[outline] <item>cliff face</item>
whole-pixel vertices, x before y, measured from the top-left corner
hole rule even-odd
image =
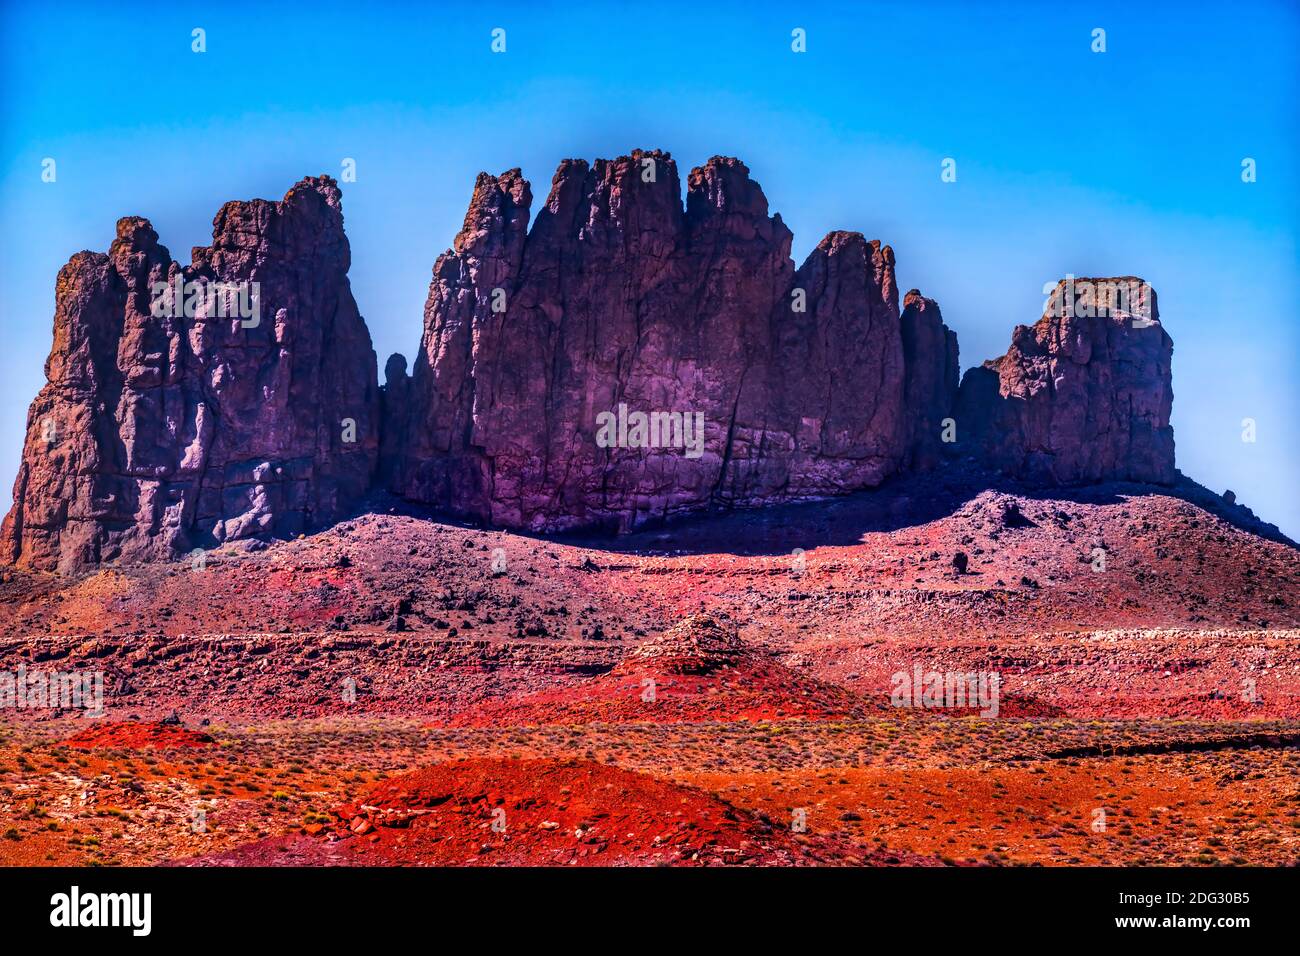
[[[833,495],[874,486],[898,471],[932,469],[956,455],[1029,482],[1064,484],[1117,480],[1174,481],[1170,375],[1171,341],[1160,325],[1154,290],[1137,278],[1062,280],[1036,327],[1017,327],[1008,355],[970,372],[959,388],[958,343],[935,302],[912,290],[900,315],[892,249],[857,233],[831,232],[796,271],[789,255],[792,236],[739,161],[717,157],[689,174],[683,209],[677,168],[669,154],[636,152],[614,161],[565,161],[530,231],[531,191],[517,170],[479,178],[461,234],[436,266],[413,380],[399,375],[388,390],[408,397],[385,433],[403,436],[389,486],[401,495],[497,525],[543,531],[596,526],[626,530],[649,520],[691,511]]]
[[[937,303],[921,295],[918,290],[912,290],[905,295],[901,324],[905,371],[904,402],[908,412],[909,465],[916,470],[929,470],[941,463],[945,444],[954,444],[957,436],[954,414],[958,397],[959,377],[958,343],[956,333],[946,327]],[[945,443],[945,432],[951,441]]]
[[[905,455],[902,348],[892,251],[855,233],[830,233],[797,272],[789,254],[792,236],[740,162],[716,157],[689,175],[684,209],[677,165],[666,152],[637,152],[613,161],[567,161],[557,170],[548,199],[527,231],[531,193],[517,171],[479,179],[461,234],[435,267],[405,429],[406,455],[393,486],[401,494],[501,525],[544,531],[586,526],[628,528],[651,519],[714,505],[728,506],[833,494],[876,484],[899,467]]]
[[[59,273],[52,347],[46,366],[47,383],[32,404],[12,509],[0,531],[0,554],[10,562],[41,569],[68,569],[102,560],[168,558],[190,549],[255,535],[287,536],[318,527],[344,514],[371,483],[376,453],[378,413],[374,351],[346,279],[349,257],[336,183],[324,177],[297,183],[281,201],[228,202],[215,217],[212,246],[194,249],[190,267],[175,263],[146,219],[122,218],[108,255],[78,252]]]
[[[1062,280],[1051,295],[1042,318],[1033,327],[1017,326],[1008,353],[968,372],[961,385],[958,420],[960,444],[991,468],[1035,483],[1070,484],[1117,480],[1168,483],[1175,479],[1173,431],[1169,424],[1172,402],[1171,373],[1172,341],[1160,323],[1156,294],[1150,286],[1135,277]]]
[[[1060,284],[1039,324],[1015,329],[1011,351],[958,379],[958,343],[935,302],[912,290],[900,310],[893,251],[854,232],[830,232],[797,269],[790,256],[791,234],[739,160],[716,157],[688,174],[684,206],[677,166],[667,152],[637,152],[612,161],[565,160],[530,228],[532,192],[518,170],[478,177],[463,228],[434,267],[414,371],[399,354],[389,358],[381,391],[368,332],[350,293],[339,189],[328,177],[303,180],[281,201],[229,202],[214,220],[214,240],[185,267],[173,262],[146,219],[123,218],[109,254],[78,253],[59,274],[48,382],[32,404],[13,508],[0,531],[0,561],[61,570],[111,559],[165,559],[236,538],[290,536],[337,520],[376,485],[449,512],[507,527],[549,532],[578,528],[629,529],[654,519],[695,511],[828,496],[875,486],[897,472],[936,468],[957,455],[1026,481],[1060,484],[1113,480],[1173,481],[1169,339],[1160,325],[1154,292],[1137,279],[1073,280]]]

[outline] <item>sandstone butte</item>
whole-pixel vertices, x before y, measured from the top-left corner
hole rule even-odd
[[[31,405],[12,509],[0,529],[0,561],[34,569],[68,571],[104,561],[168,560],[239,539],[285,537],[328,526],[384,490],[446,513],[510,529],[622,531],[682,514],[833,496],[877,486],[891,476],[958,463],[1050,487],[1117,480],[1161,484],[1176,480],[1170,419],[1172,342],[1160,323],[1154,290],[1136,278],[1062,280],[1036,325],[1016,327],[1008,353],[959,377],[957,340],[936,303],[914,290],[900,297],[892,248],[855,232],[831,231],[799,267],[790,257],[792,235],[741,161],[716,156],[687,175],[684,206],[678,168],[666,151],[636,152],[616,160],[562,161],[535,216],[531,187],[518,170],[478,177],[462,229],[434,267],[415,366],[394,354],[380,389],[375,352],[347,279],[350,258],[337,183],[325,176],[303,179],[279,201],[229,202],[216,215],[211,246],[194,248],[188,267],[173,260],[146,219],[123,218],[108,253],[77,252],[59,272],[47,382]],[[600,415],[625,412],[703,414],[703,438],[689,455],[666,426],[661,447],[622,447],[600,440]],[[206,284],[258,289],[256,320],[200,301],[194,309],[158,308],[160,289]]]

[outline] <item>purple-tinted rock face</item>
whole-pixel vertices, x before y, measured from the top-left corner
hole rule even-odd
[[[958,390],[958,343],[934,302],[912,291],[900,316],[892,250],[853,232],[831,232],[796,271],[789,255],[791,235],[740,161],[717,157],[690,173],[683,210],[676,164],[665,152],[636,152],[613,161],[564,161],[530,231],[531,190],[518,171],[480,177],[456,246],[438,260],[426,308],[424,338],[410,385],[401,419],[387,424],[405,449],[389,483],[400,494],[494,524],[540,531],[599,526],[623,529],[682,512],[833,495],[873,486],[900,470],[934,468],[955,453],[1024,480],[1059,484],[1121,479],[1163,482],[1174,480],[1168,340],[1156,316],[1154,292],[1138,279],[1063,281],[1052,299],[1059,304],[1033,329],[1018,328],[1009,355],[970,374]]]
[[[946,327],[937,303],[912,289],[905,297],[901,323],[905,368],[904,398],[908,414],[910,466],[917,471],[935,468],[942,460],[945,432],[952,443],[956,436],[956,423],[952,416],[956,406],[959,378],[958,345],[956,333]]]
[[[611,161],[565,160],[530,228],[531,188],[518,171],[479,176],[462,230],[435,266],[413,375],[400,354],[388,359],[384,389],[377,388],[375,355],[347,281],[349,258],[337,185],[327,177],[303,180],[280,201],[228,202],[214,220],[214,240],[185,267],[173,262],[146,219],[124,218],[108,255],[80,252],[59,273],[48,382],[32,404],[13,508],[0,531],[0,561],[64,570],[108,559],[163,559],[228,540],[297,534],[343,517],[376,484],[443,510],[507,527],[543,531],[601,527],[622,530],[681,513],[836,495],[876,485],[897,472],[939,467],[956,455],[1024,480],[1056,484],[1117,480],[1174,481],[1169,338],[1160,325],[1154,292],[1136,278],[1063,281],[1036,327],[1017,327],[1009,353],[968,373],[958,389],[958,343],[935,302],[912,290],[900,315],[892,249],[852,232],[830,232],[797,270],[790,256],[792,236],[740,161],[716,156],[687,176],[685,205],[676,164],[667,152],[639,152]]]
[[[214,219],[213,245],[195,249],[189,268],[174,262],[146,219],[121,219],[109,255],[78,252],[58,274],[53,347],[46,366],[47,383],[30,408],[24,452],[11,510],[0,532],[0,550],[6,560],[43,570],[114,559],[165,559],[192,548],[257,535],[292,535],[340,518],[369,487],[375,466],[378,416],[375,357],[346,278],[350,252],[343,229],[339,189],[326,176],[297,183],[281,201],[228,202]]]
[[[970,370],[961,384],[957,429],[968,429],[960,445],[968,447],[989,467],[1029,481],[1050,484],[1071,484],[1117,480],[1168,483],[1175,479],[1173,431],[1169,424],[1172,402],[1171,373],[1172,342],[1160,323],[1156,295],[1149,285],[1134,277],[1061,280],[1050,297],[1044,315],[1034,327],[1017,326],[1007,355]]]
[[[480,176],[461,234],[435,267],[406,426],[406,456],[394,486],[402,494],[501,525],[545,531],[595,525],[625,529],[648,520],[716,505],[730,506],[835,494],[876,484],[899,467],[906,454],[902,349],[892,251],[855,233],[830,233],[797,272],[789,255],[791,235],[739,161],[716,157],[689,175],[684,209],[677,166],[666,152],[636,152],[613,161],[565,161],[556,173],[549,196],[528,231],[530,189],[515,170],[496,178]]]

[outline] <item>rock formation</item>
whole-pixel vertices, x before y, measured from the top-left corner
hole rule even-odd
[[[165,559],[234,539],[293,535],[336,520],[376,486],[476,521],[542,532],[598,528],[621,530],[682,513],[830,496],[875,486],[896,473],[937,468],[957,456],[1029,482],[1174,481],[1169,338],[1160,325],[1154,292],[1138,279],[1068,280],[1059,285],[1038,325],[1016,328],[1010,352],[958,379],[958,343],[935,302],[912,290],[900,306],[892,249],[853,232],[830,232],[798,268],[790,257],[792,236],[742,162],[717,156],[688,174],[684,205],[677,166],[668,153],[637,151],[614,160],[565,160],[530,228],[532,191],[518,170],[478,177],[462,230],[434,267],[414,369],[394,354],[379,389],[370,338],[350,293],[339,189],[328,177],[303,180],[280,201],[229,202],[215,218],[213,246],[195,249],[189,268],[173,262],[146,219],[122,219],[109,254],[78,253],[59,274],[48,382],[32,405],[13,507],[0,532],[0,561],[61,570],[112,559]]]
[[[1042,318],[1034,327],[1016,326],[1007,354],[968,371],[961,385],[957,418],[959,445],[991,469],[1032,482],[1057,485],[1119,480],[1170,484],[1175,478],[1173,432],[1169,424],[1172,402],[1171,373],[1172,341],[1160,323],[1155,290],[1136,277],[1061,280],[1051,295]]]
[[[336,183],[325,177],[300,181],[279,201],[228,202],[215,217],[212,246],[195,248],[188,268],[174,262],[145,218],[122,218],[108,255],[81,251],[59,272],[52,347],[45,369],[48,382],[32,404],[13,506],[0,531],[0,557],[27,567],[65,569],[112,559],[165,559],[195,548],[256,535],[287,536],[319,527],[345,514],[371,484],[377,451],[378,402],[374,352],[346,278],[350,258]]]
[[[915,288],[905,295],[901,324],[905,371],[904,404],[908,411],[910,465],[917,470],[931,469],[940,463],[944,447],[945,429],[951,439],[956,437],[956,423],[952,416],[957,402],[959,379],[958,345],[956,333],[946,327],[937,303],[923,296]]]
[[[594,526],[625,529],[652,519],[711,506],[738,506],[835,494],[876,484],[898,469],[906,455],[903,354],[892,251],[855,233],[831,232],[796,272],[790,256],[791,234],[740,161],[716,157],[689,175],[684,209],[677,166],[666,152],[637,152],[613,161],[563,162],[531,230],[527,229],[531,191],[517,171],[479,178],[462,231],[435,267],[406,423],[406,456],[393,487],[401,494],[499,525],[545,531]]]
[[[380,390],[380,423],[404,423],[409,413],[411,379],[407,371],[407,362],[404,356],[393,353],[385,363],[385,384]],[[400,427],[381,428],[377,481],[382,486],[387,486],[393,482],[405,453],[404,444],[404,428]]]

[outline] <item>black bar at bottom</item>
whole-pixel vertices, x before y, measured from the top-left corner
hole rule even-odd
[[[1004,942],[1024,932],[1040,940],[1201,938],[1228,945],[1294,924],[1284,908],[1294,897],[1297,870],[1246,868],[1167,869],[1029,868],[691,870],[252,868],[118,869],[0,869],[0,919],[7,940],[41,937],[68,942],[114,941],[127,947],[169,945],[302,944],[312,942],[337,945],[350,938],[370,944],[409,939],[412,933],[467,931],[495,947],[513,938],[530,946],[568,936],[616,949],[637,938],[669,944],[711,940],[772,946],[771,931],[797,927],[802,948],[893,940],[950,944],[991,933]],[[99,894],[147,894],[148,936],[136,934],[144,928],[144,897],[103,899]],[[54,926],[51,922],[110,921],[116,910],[118,926]],[[80,913],[73,919],[73,886]]]

